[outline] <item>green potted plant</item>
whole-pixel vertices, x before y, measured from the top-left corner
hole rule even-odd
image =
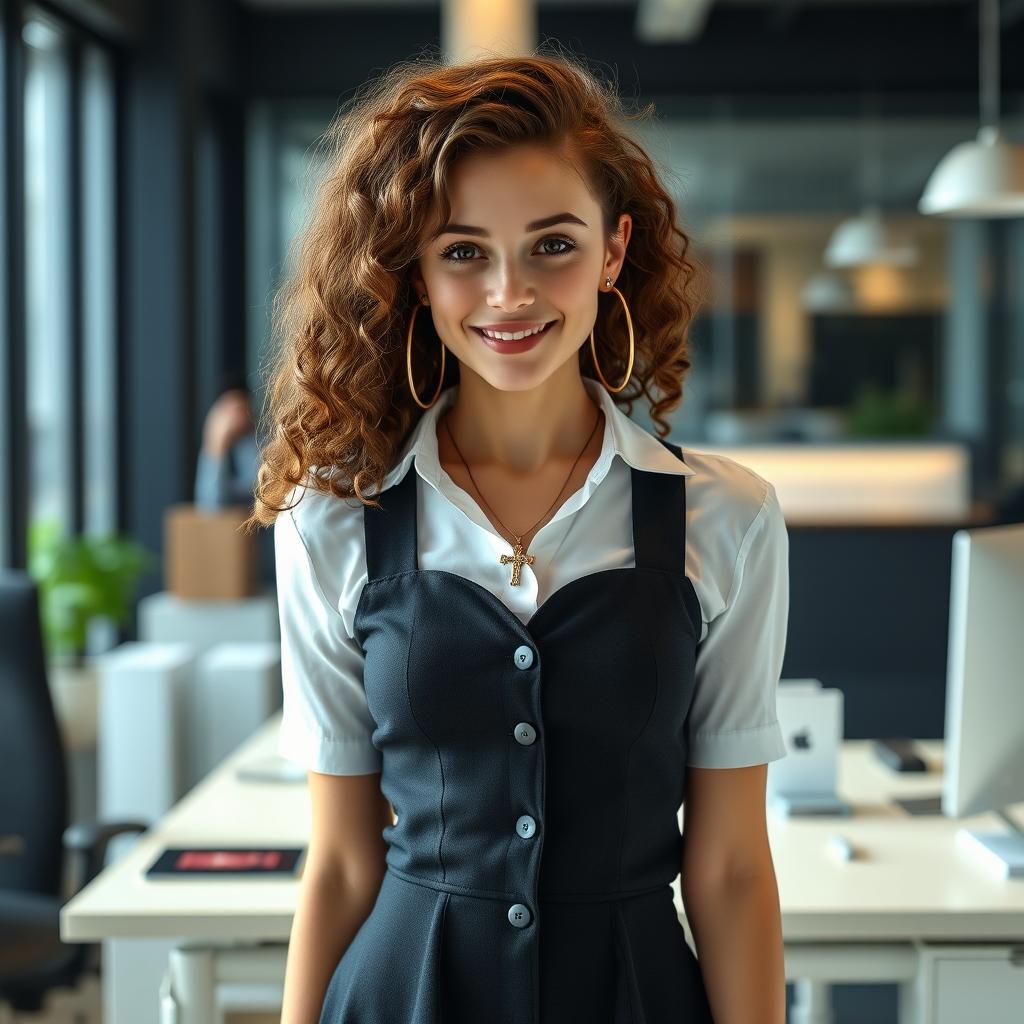
[[[89,622],[103,618],[118,626],[127,623],[134,593],[142,573],[158,560],[135,541],[120,534],[67,536],[58,523],[49,520],[32,523],[28,539],[28,572],[39,588],[41,622],[48,663],[48,676],[59,721],[72,748],[95,743],[96,715],[96,669],[86,656]]]
[[[873,383],[868,383],[859,390],[847,410],[847,431],[850,437],[880,438],[903,437],[918,437],[926,435],[930,428],[931,410],[928,404],[909,391],[901,390],[886,392]]]

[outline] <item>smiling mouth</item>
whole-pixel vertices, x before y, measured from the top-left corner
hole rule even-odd
[[[547,332],[557,321],[552,321],[545,324],[542,330],[530,334],[518,339],[511,339],[495,338],[485,334],[481,328],[471,325],[473,330],[485,341],[502,345],[518,345],[532,342],[545,336]]]

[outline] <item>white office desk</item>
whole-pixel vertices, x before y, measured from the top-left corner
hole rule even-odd
[[[839,793],[854,808],[850,817],[769,819],[769,835],[779,887],[788,979],[798,984],[798,1004],[789,1017],[796,1024],[829,1020],[827,982],[891,982],[901,984],[901,1021],[943,1024],[947,1018],[930,1002],[942,985],[936,955],[956,956],[958,987],[971,984],[972,973],[962,966],[978,957],[989,987],[1005,967],[1006,997],[1024,999],[1024,969],[1014,968],[1010,945],[1024,943],[1024,885],[1018,880],[996,881],[953,842],[960,826],[999,829],[1005,825],[993,814],[952,821],[938,816],[910,816],[887,802],[889,797],[937,794],[941,783],[941,741],[920,742],[931,769],[928,773],[897,775],[872,759],[866,741],[845,741],[839,771]],[[211,773],[130,849],[61,910],[61,928],[64,941],[159,938],[175,940],[163,988],[161,1024],[212,1024],[225,1008],[274,1008],[279,1002],[286,944],[298,894],[299,880],[149,881],[142,874],[166,845],[304,845],[308,842],[309,794],[305,784],[239,782],[233,774],[238,764],[275,754],[279,713]],[[844,863],[829,852],[825,839],[838,830],[866,852],[864,858]],[[685,925],[677,879],[674,888],[681,921]],[[1022,821],[1023,803],[1010,811]],[[122,1024],[108,1014],[107,1024]]]

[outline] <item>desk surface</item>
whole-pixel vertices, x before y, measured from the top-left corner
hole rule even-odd
[[[996,881],[953,842],[957,828],[967,826],[1003,831],[1005,823],[990,813],[953,821],[940,815],[910,817],[887,798],[936,794],[941,787],[942,741],[920,741],[930,772],[897,776],[871,757],[867,741],[845,741],[839,768],[839,792],[852,806],[851,816],[778,820],[768,815],[769,835],[780,895],[784,935],[787,941],[1021,940],[1024,936],[1024,883],[1018,880]],[[160,821],[61,910],[61,936],[67,941],[152,937],[287,941],[298,895],[298,879],[148,880],[143,873],[165,845],[307,845],[309,832],[309,798],[306,784],[240,782],[233,772],[242,763],[276,754],[279,712],[173,807]],[[864,859],[842,862],[828,851],[826,837],[839,830],[865,852]],[[685,922],[677,878],[673,886],[681,919]],[[1017,804],[1012,811],[1019,821],[1024,804]]]

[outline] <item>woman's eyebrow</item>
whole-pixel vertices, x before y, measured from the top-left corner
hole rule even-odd
[[[526,232],[533,232],[560,223],[572,223],[587,227],[585,222],[570,212],[562,212],[526,224]],[[448,223],[439,230],[434,237],[439,237],[447,233],[457,233],[473,235],[484,237],[489,237],[489,232],[482,228],[458,223]]]

